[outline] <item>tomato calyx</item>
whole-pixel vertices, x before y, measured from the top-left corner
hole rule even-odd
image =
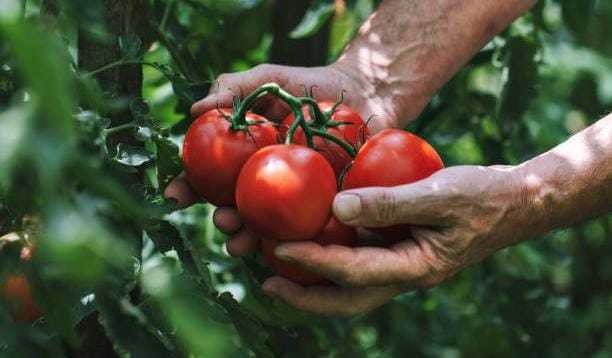
[[[284,90],[277,83],[266,83],[253,91],[241,101],[237,99],[234,102],[234,109],[232,115],[224,115],[227,120],[231,123],[230,129],[235,131],[240,130],[248,130],[249,126],[258,123],[250,123],[246,118],[246,114],[254,105],[256,101],[266,95],[270,94],[278,98],[287,104],[295,116],[295,120],[288,129],[285,144],[291,144],[295,133],[298,128],[302,129],[306,138],[307,147],[314,148],[313,136],[318,136],[335,143],[341,147],[353,158],[356,154],[355,148],[345,141],[332,135],[327,132],[327,128],[336,127],[343,125],[351,125],[351,123],[338,122],[333,120],[332,117],[336,109],[344,101],[344,91],[341,95],[340,98],[329,111],[323,112],[312,95],[312,90],[304,96],[300,97],[296,97]],[[311,124],[307,123],[301,108],[306,105],[311,110],[313,121]]]

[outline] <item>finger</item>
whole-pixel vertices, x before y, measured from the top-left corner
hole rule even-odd
[[[236,234],[231,237],[226,244],[226,248],[229,254],[236,257],[243,256],[252,252],[257,249],[258,240],[256,237],[246,230],[241,230]]]
[[[233,234],[239,231],[242,226],[242,222],[235,208],[229,207],[221,207],[216,209],[213,215],[213,221],[216,227],[222,232],[229,235]]]
[[[164,191],[164,196],[169,199],[175,200],[177,208],[183,208],[191,205],[199,201],[200,199],[196,192],[190,186],[186,179],[185,173],[183,172],[178,176],[170,182]]]
[[[258,100],[256,104],[253,108],[253,112],[257,113],[271,120],[280,121],[284,119],[291,111],[289,106],[285,103],[281,101],[277,98],[271,95],[266,95]]]
[[[319,274],[341,285],[354,287],[375,286],[382,286],[402,284],[412,288],[418,288],[426,286],[431,271],[425,253],[415,241],[408,240],[390,248],[370,247],[359,247],[353,248],[336,245],[322,246],[313,242],[286,243],[277,247],[274,253],[278,258],[292,263],[305,269]]]
[[[318,286],[305,288],[280,277],[273,277],[264,282],[262,287],[265,293],[271,296],[280,298],[289,304],[299,309],[323,315],[334,316],[351,316],[370,311],[384,304],[402,291],[396,287],[373,287],[361,289],[336,287],[330,286]]]
[[[231,108],[233,104],[234,97],[239,94],[235,94],[230,91],[226,90],[219,93],[215,93],[210,95],[203,99],[193,104],[191,108],[191,113],[194,118],[210,110],[218,108]]]
[[[401,224],[409,224],[425,226],[442,226],[449,223],[450,214],[449,207],[450,193],[445,188],[438,186],[434,180],[427,179],[416,183],[392,187],[374,187],[348,190],[338,194],[333,203],[333,208],[335,216],[347,225],[369,227],[386,227]]]

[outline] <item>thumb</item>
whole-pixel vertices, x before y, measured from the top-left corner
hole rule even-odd
[[[337,219],[351,226],[376,227],[384,227],[401,224],[408,224],[428,226],[440,225],[444,220],[444,212],[448,205],[445,199],[446,195],[425,184],[418,183],[392,187],[373,187],[343,191],[336,196],[333,205],[333,210]]]

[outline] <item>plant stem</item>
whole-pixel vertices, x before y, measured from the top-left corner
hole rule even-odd
[[[160,31],[165,31],[166,24],[171,10],[175,2],[175,0],[168,0],[168,1],[165,8],[161,23],[160,24]]]
[[[345,141],[334,136],[322,130],[316,129],[312,129],[312,133],[317,136],[321,137],[334,143],[342,147],[353,159],[356,155],[356,151],[355,150],[350,144]]]
[[[129,122],[118,126],[102,130],[105,136],[127,129],[134,128],[138,127],[137,126],[135,122]]]

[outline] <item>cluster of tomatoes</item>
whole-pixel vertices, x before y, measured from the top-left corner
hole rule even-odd
[[[388,129],[370,137],[366,123],[356,111],[341,103],[320,102],[304,97],[297,98],[281,92],[293,111],[278,125],[254,113],[233,109],[214,109],[202,115],[193,122],[186,135],[183,148],[183,162],[189,183],[207,201],[217,206],[235,206],[247,229],[261,239],[264,261],[278,274],[303,285],[321,284],[326,281],[320,276],[275,258],[274,250],[280,243],[311,240],[323,245],[357,246],[357,234],[354,228],[345,225],[336,220],[331,211],[333,199],[339,190],[373,186],[393,186],[413,182],[424,178],[443,167],[443,163],[434,149],[424,140],[403,130]],[[387,228],[380,233],[391,236],[406,232],[405,228]]]

